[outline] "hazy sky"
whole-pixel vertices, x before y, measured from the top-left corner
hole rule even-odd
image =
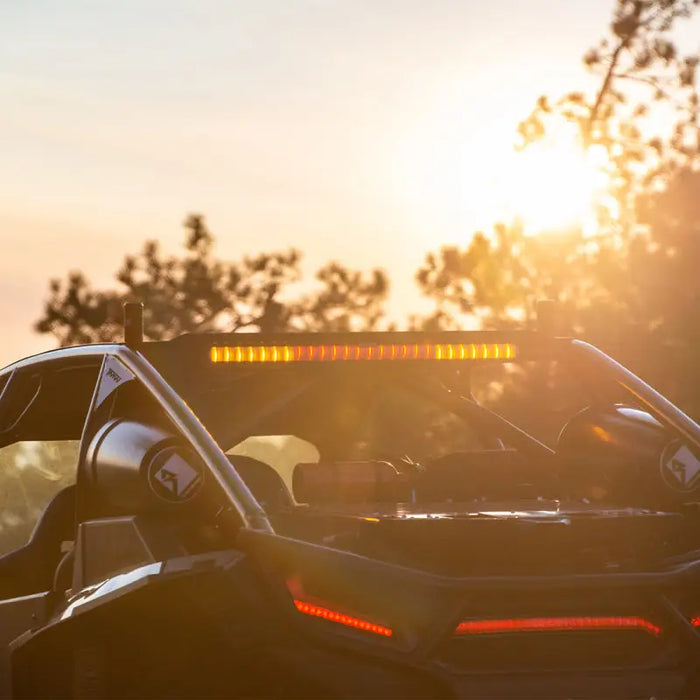
[[[23,354],[51,347],[52,339],[31,334],[29,325],[39,316],[49,277],[82,268],[95,283],[108,284],[126,252],[136,252],[146,238],[157,238],[167,250],[176,251],[182,239],[181,223],[188,212],[202,212],[217,238],[219,255],[226,258],[292,246],[303,249],[309,270],[332,258],[356,267],[383,266],[392,274],[397,308],[412,296],[412,275],[426,253],[444,242],[464,241],[475,227],[487,224],[483,202],[494,174],[513,140],[514,128],[539,95],[587,85],[579,57],[605,30],[613,0],[133,0],[0,0],[0,243],[0,317],[2,324],[0,366]]]

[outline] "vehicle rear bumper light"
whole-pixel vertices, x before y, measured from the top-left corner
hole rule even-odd
[[[459,636],[468,635],[501,634],[513,633],[585,631],[602,630],[639,630],[655,636],[660,636],[662,631],[660,627],[643,618],[634,616],[602,616],[598,617],[553,617],[531,618],[470,620],[461,622],[455,630],[454,634]]]
[[[298,611],[304,614],[319,618],[351,627],[360,630],[373,633],[387,637],[391,637],[393,633],[390,628],[338,612],[319,606],[295,599],[294,603]]]
[[[513,360],[517,354],[516,346],[510,343],[419,343],[417,344],[379,344],[361,345],[357,344],[272,346],[256,345],[242,346],[214,346],[210,348],[210,359],[212,363],[275,363],[308,362],[379,361],[422,360]]]

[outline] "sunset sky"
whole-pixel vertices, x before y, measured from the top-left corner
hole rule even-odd
[[[0,316],[3,325],[0,366],[22,355],[52,347],[53,339],[32,334],[30,326],[39,317],[48,279],[81,268],[95,284],[107,285],[126,252],[136,252],[147,238],[157,238],[166,250],[176,251],[183,238],[182,221],[189,212],[203,212],[218,242],[218,255],[224,258],[294,246],[303,250],[309,271],[331,258],[356,267],[385,266],[393,280],[393,309],[406,313],[416,297],[411,277],[427,252],[446,242],[465,242],[474,229],[488,225],[511,195],[500,187],[512,162],[511,148],[518,119],[525,117],[537,96],[589,86],[579,58],[604,32],[613,0],[163,0],[30,0],[3,4],[0,14],[0,150],[2,154],[0,217]],[[697,20],[679,33],[680,46],[692,49],[700,31]]]

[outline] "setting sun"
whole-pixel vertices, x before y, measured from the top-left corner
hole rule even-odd
[[[578,230],[589,236],[597,230],[597,217],[602,208],[612,219],[617,217],[617,204],[609,192],[609,163],[607,154],[602,145],[583,150],[573,125],[561,124],[550,129],[546,138],[518,152],[504,140],[502,130],[487,126],[481,129],[479,141],[470,140],[467,147],[463,134],[457,129],[450,131],[435,123],[432,128],[427,117],[420,128],[405,136],[392,177],[398,185],[398,194],[413,216],[423,218],[429,231],[438,220],[453,232],[443,237],[443,243],[465,243],[477,229],[487,230],[496,222],[520,222],[527,235]]]
[[[606,192],[608,177],[605,169],[607,158],[604,147],[593,147],[584,152],[577,142],[574,135],[563,132],[546,141],[537,143],[514,155],[503,179],[503,196],[506,212],[511,217],[521,220],[527,234],[579,228],[586,234],[594,233],[596,226],[596,213],[601,206],[606,208],[612,217],[616,214],[614,200]]]

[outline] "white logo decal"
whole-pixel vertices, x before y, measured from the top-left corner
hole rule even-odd
[[[673,442],[663,451],[661,469],[662,475],[666,483],[676,490],[687,491],[693,490],[700,480],[700,461],[688,447],[678,442]]]
[[[202,479],[202,475],[185,460],[177,454],[172,454],[153,474],[154,487],[159,494],[168,500],[179,501],[185,500],[194,494],[194,492]]]
[[[95,408],[99,407],[113,392],[117,388],[122,384],[134,379],[135,375],[128,369],[115,357],[108,355],[105,359],[102,370],[99,387],[95,404]]]

